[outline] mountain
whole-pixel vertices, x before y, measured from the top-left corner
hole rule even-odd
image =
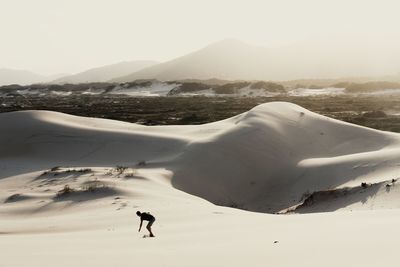
[[[7,85],[15,84],[22,85],[28,85],[38,83],[44,83],[57,79],[66,75],[65,73],[61,74],[47,75],[49,76],[43,75],[41,75],[30,71],[24,70],[19,70],[3,68],[0,68],[0,86]]]
[[[35,83],[39,83],[45,81],[47,77],[42,75],[37,74],[26,70],[20,70],[1,68],[0,71],[0,86],[3,85],[17,84],[24,85]]]
[[[62,77],[51,82],[54,83],[61,84],[70,83],[77,83],[100,82],[104,82],[117,77],[129,74],[150,66],[155,64],[158,62],[152,61],[142,60],[144,61],[138,61],[122,62],[110,65],[108,65],[91,69],[76,74]]]
[[[344,42],[337,45],[328,41],[324,43],[313,43],[276,47],[265,47],[250,45],[234,39],[227,39],[213,44],[192,53],[183,56],[163,63],[148,67],[142,70],[110,80],[114,82],[127,82],[139,79],[176,80],[189,79],[209,79],[214,78],[232,80],[271,80],[280,81],[300,79],[332,79],[344,77],[373,76],[382,76],[391,73],[398,73],[400,69],[400,54],[389,54],[384,50],[375,47],[348,45]]]

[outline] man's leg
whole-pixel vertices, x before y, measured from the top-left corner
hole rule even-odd
[[[154,234],[152,232],[151,227],[154,222],[154,220],[152,221],[150,221],[147,225],[146,227],[150,234],[150,237],[154,237]]]

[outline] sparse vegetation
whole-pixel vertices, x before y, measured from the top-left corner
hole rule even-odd
[[[182,93],[192,93],[200,91],[209,89],[211,86],[206,84],[195,82],[187,82],[183,83],[178,87],[171,90],[168,94],[169,96],[176,95]]]
[[[93,171],[89,168],[85,168],[83,169],[78,169],[77,172],[85,173]]]
[[[140,161],[136,164],[136,165],[140,167],[142,167],[146,166],[147,162],[146,164],[146,161],[142,160]]]
[[[389,96],[333,96],[296,97],[281,95],[270,97],[227,97],[223,96],[217,97],[143,97],[138,98],[119,95],[80,95],[73,94],[67,97],[60,97],[48,96],[44,97],[32,95],[7,97],[0,97],[4,104],[0,106],[0,112],[6,112],[19,110],[36,109],[52,110],[75,115],[114,119],[147,125],[194,124],[200,124],[225,119],[246,111],[261,103],[276,101],[285,101],[297,104],[305,108],[323,115],[344,121],[381,130],[400,132],[400,98]],[[381,111],[388,115],[383,117],[364,116],[365,112]]]
[[[236,82],[234,83],[230,83],[226,84],[213,88],[213,89],[216,94],[235,94],[240,89],[248,86],[252,83],[248,82]]]
[[[282,93],[286,92],[285,89],[285,87],[280,84],[275,83],[271,82],[260,81],[258,82],[252,83],[250,86],[251,89],[262,89],[269,92],[277,92]]]
[[[85,192],[92,192],[92,193],[102,189],[110,187],[105,183],[101,181],[95,180],[93,181],[88,182],[82,186],[82,191]]]
[[[109,184],[103,181],[101,181],[96,178],[96,179],[88,181],[84,183],[79,187],[72,188],[70,185],[64,185],[64,188],[60,190],[56,193],[56,198],[67,197],[73,194],[75,195],[76,194],[89,192],[91,193],[100,192],[111,187],[110,186]]]
[[[17,193],[15,194],[14,194],[6,198],[7,199],[3,202],[6,203],[13,202],[17,200],[17,199],[22,195]]]
[[[371,185],[365,182],[362,182],[361,185],[362,188],[366,188],[370,186]]]
[[[38,176],[41,177],[46,175],[50,172],[49,171],[45,171]]]
[[[135,169],[130,170],[127,174],[126,172],[124,177],[127,178],[131,178],[136,176],[137,172]]]
[[[56,197],[63,197],[68,195],[72,193],[73,192],[75,191],[73,190],[68,184],[64,186],[64,188],[58,191]]]
[[[71,173],[87,173],[93,171],[89,168],[86,168],[82,169],[68,169],[63,171],[55,172],[54,174],[56,175],[66,173],[66,174]]]
[[[62,170],[63,169],[59,166],[56,166],[47,171],[45,171],[38,177],[46,176],[44,175],[52,174],[53,176],[57,176],[62,174],[77,173],[82,173],[82,174],[91,172],[93,171],[89,168],[74,169],[70,169]]]
[[[400,89],[400,83],[395,82],[377,81],[376,82],[358,83],[353,83],[343,84],[341,85],[345,85],[346,91],[351,93],[368,92],[389,89]]]
[[[124,173],[128,168],[129,167],[125,166],[117,165],[115,168],[116,171],[118,175],[120,175]]]
[[[108,169],[106,173],[105,174],[105,175],[112,176],[113,174],[113,169]]]

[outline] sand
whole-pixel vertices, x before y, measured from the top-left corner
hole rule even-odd
[[[247,112],[226,120],[197,126],[144,126],[109,120],[79,117],[47,111],[26,111],[0,114],[0,266],[130,266],[134,265],[165,266],[357,266],[397,265],[396,246],[400,231],[397,226],[400,219],[400,191],[397,184],[400,146],[400,135],[366,128],[342,122],[316,114],[290,103],[276,102],[258,106]],[[139,221],[135,211],[149,211],[157,218],[152,229],[156,238],[142,238],[147,233],[145,228],[138,234]],[[67,184],[71,192],[62,191]]]

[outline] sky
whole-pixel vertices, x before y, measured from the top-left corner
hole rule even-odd
[[[382,0],[328,0],[266,0],[262,1],[252,0],[203,0],[199,1],[185,0],[36,0],[0,0],[0,68],[24,69],[47,75],[59,73],[75,73],[90,68],[129,60],[147,60],[166,61],[199,49],[209,44],[227,38],[235,38],[251,44],[274,47],[289,45],[318,43],[335,45],[339,41],[351,47],[356,47],[361,44],[372,44],[384,50],[399,53],[397,48],[400,41],[400,17],[397,13],[400,9],[400,1]]]

